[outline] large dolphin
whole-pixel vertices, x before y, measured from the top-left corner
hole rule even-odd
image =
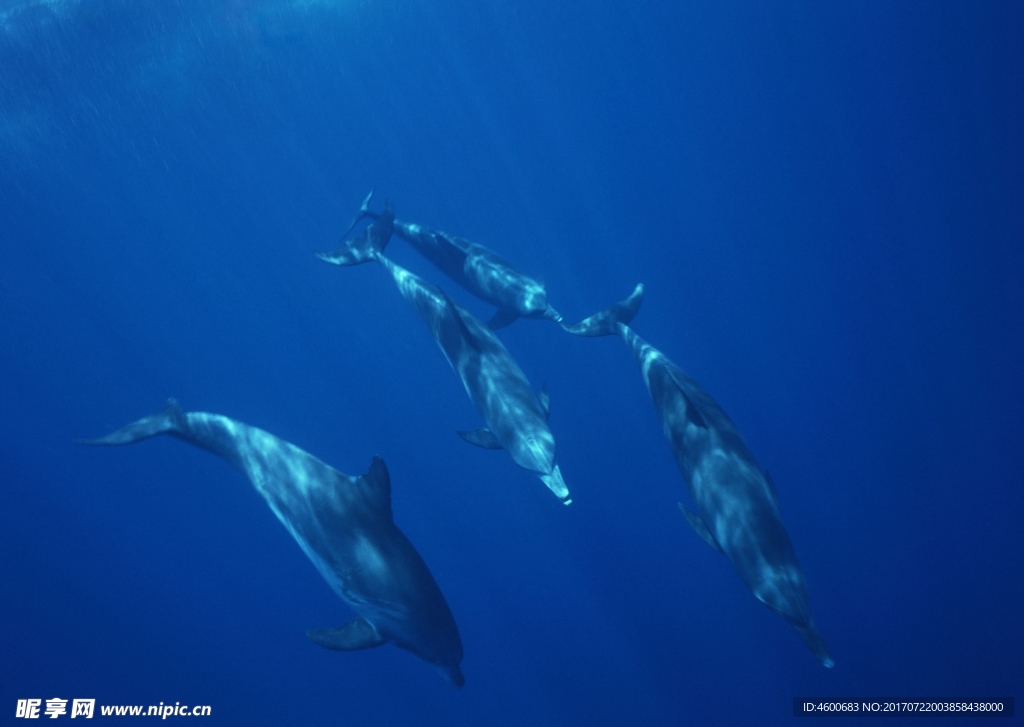
[[[415,224],[394,220],[394,230],[439,269],[473,295],[495,306],[498,310],[486,325],[493,330],[512,324],[517,318],[542,318],[561,322],[562,316],[548,304],[545,286],[520,272],[507,261],[486,247],[446,233]],[[362,204],[346,236],[363,217],[379,217],[368,209],[373,194],[372,190]]]
[[[583,336],[619,335],[631,349],[645,381],[677,463],[700,514],[679,506],[688,523],[705,542],[727,556],[756,598],[787,620],[826,668],[835,664],[812,618],[804,577],[780,516],[776,493],[769,474],[761,469],[733,423],[709,394],[695,381],[626,325],[636,312],[642,300],[643,286],[639,285],[628,299],[573,326],[562,325],[569,332]]]
[[[341,473],[303,450],[264,431],[221,415],[197,412],[184,413],[173,399],[162,412],[136,421],[100,439],[82,442],[87,444],[120,445],[167,433],[215,453],[241,469],[336,593],[360,616],[335,629],[307,631],[309,638],[325,648],[344,651],[363,649],[391,642],[435,666],[458,689],[466,682],[459,666],[464,653],[456,623],[442,593],[418,552],[392,520],[390,477],[383,461],[375,456],[367,473],[357,478]]]
[[[380,262],[391,274],[401,294],[412,303],[428,327],[451,366],[459,376],[470,398],[487,423],[487,428],[458,434],[471,443],[486,448],[507,450],[516,464],[536,474],[563,503],[568,504],[572,501],[555,459],[555,441],[548,424],[549,400],[545,389],[538,396],[534,393],[526,377],[507,350],[492,332],[470,313],[452,301],[443,291],[396,264],[381,254],[387,243],[393,222],[393,214],[389,205],[383,214],[366,229],[362,237],[352,240],[331,253],[317,253],[320,258],[339,265],[353,265],[372,260]]]

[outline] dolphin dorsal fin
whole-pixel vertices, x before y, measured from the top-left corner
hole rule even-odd
[[[701,409],[695,396],[693,396],[691,389],[679,376],[680,372],[674,371],[674,366],[670,365],[667,369],[669,375],[687,402],[687,419],[696,426],[705,429],[710,429],[708,418]]]
[[[392,520],[391,493],[390,478],[387,468],[383,460],[378,456],[374,456],[367,472],[357,479],[377,510],[386,516],[388,520]]]
[[[686,395],[684,391],[684,396],[687,402],[687,409],[686,413],[687,419],[697,427],[703,429],[708,429],[710,428],[705,418],[700,411],[691,397]]]
[[[476,350],[481,348],[480,338],[470,327],[466,322],[464,315],[471,315],[452,300],[444,290],[437,288],[446,303],[450,308],[459,327],[468,344]]]

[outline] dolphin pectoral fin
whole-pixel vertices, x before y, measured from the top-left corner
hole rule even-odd
[[[489,329],[494,330],[500,329],[506,327],[514,322],[519,317],[517,312],[499,308],[494,315],[486,324]]]
[[[307,635],[312,641],[325,648],[338,651],[352,651],[376,647],[386,642],[371,623],[362,618],[357,618],[339,627],[332,629],[317,629],[307,631]]]
[[[721,548],[711,533],[706,524],[700,516],[684,507],[681,503],[678,503],[679,508],[682,513],[689,524],[698,535],[715,550],[721,553],[723,552]]]
[[[549,475],[541,474],[539,476],[542,481],[565,505],[569,505],[572,501],[569,495],[569,491],[563,479],[558,465],[556,464]]]
[[[482,448],[489,449],[502,449],[503,447],[491,430],[484,428],[471,431],[457,431],[458,435],[468,442]]]
[[[465,684],[465,678],[458,665],[453,666],[435,665],[435,667],[438,671],[451,685],[457,689],[461,689]]]
[[[546,419],[548,419],[550,415],[550,396],[546,387],[546,383],[542,386],[537,398],[540,405],[544,413]]]

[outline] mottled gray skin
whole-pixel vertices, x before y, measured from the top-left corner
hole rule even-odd
[[[499,310],[487,326],[496,329],[508,325],[518,318],[548,319],[560,322],[563,318],[548,304],[546,290],[542,284],[515,269],[512,265],[491,250],[470,241],[418,225],[395,220],[395,231],[439,269],[473,295],[495,306]]]
[[[316,253],[320,259],[336,265],[352,266],[376,259],[390,272],[400,292],[419,312],[452,367],[460,377],[469,396],[490,428],[471,432],[459,432],[467,441],[482,447],[507,450],[518,465],[536,474],[564,504],[570,504],[569,493],[555,460],[555,442],[547,422],[547,397],[545,392],[538,399],[518,365],[494,334],[470,313],[453,302],[439,289],[384,257],[381,253],[386,248],[395,225],[392,209],[389,203],[386,209],[359,237],[350,239],[334,251]],[[369,195],[352,226],[365,216]]]
[[[507,350],[492,332],[470,313],[453,302],[441,290],[379,254],[377,259],[391,274],[401,294],[412,303],[426,324],[452,367],[460,377],[470,398],[486,422],[498,445],[506,450],[519,466],[537,474],[559,499],[569,505],[569,493],[555,460],[555,441],[547,422],[547,414],[524,374]]]
[[[622,319],[632,318],[639,306],[642,289],[639,285],[633,297],[568,329],[582,336],[618,334],[631,350],[640,369],[680,471],[699,512],[698,516],[679,505],[690,526],[710,545],[726,555],[755,597],[789,622],[826,668],[835,665],[811,616],[805,580],[779,512],[776,494],[766,473],[760,467],[733,423],[707,392],[662,353],[638,336]]]
[[[457,688],[465,683],[459,665],[464,654],[458,630],[448,605],[422,558],[392,520],[389,476],[382,460],[375,458],[366,476],[352,477],[338,471],[294,445],[264,431],[216,414],[182,411],[172,399],[163,412],[139,420],[103,438],[85,443],[105,445],[127,444],[161,434],[170,434],[219,455],[243,471],[334,591],[361,617],[337,629],[309,631],[311,640],[335,650],[354,650],[391,642],[435,666]]]
[[[499,309],[487,325],[491,330],[507,326],[518,318],[549,319],[560,323],[562,316],[548,304],[546,290],[542,284],[520,272],[507,261],[484,246],[419,225],[394,220],[394,231],[444,273],[473,295]],[[353,223],[353,227],[363,217],[378,218],[367,208],[372,195],[371,190]]]
[[[812,651],[827,668],[835,664],[811,616],[805,580],[779,512],[776,493],[732,422],[706,391],[665,356],[623,324],[617,324],[617,332],[631,349],[640,368],[680,471],[714,545],[729,558],[742,579],[757,599],[790,622]]]

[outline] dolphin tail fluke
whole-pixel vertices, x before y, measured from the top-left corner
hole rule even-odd
[[[639,309],[643,299],[644,287],[642,283],[637,285],[631,295],[626,299],[574,325],[561,324],[566,331],[575,335],[590,337],[618,334],[618,324],[628,325],[635,316]]]
[[[572,501],[569,495],[569,491],[563,479],[558,465],[555,465],[551,473],[546,475],[544,474],[538,475],[544,483],[565,505],[569,505]]]
[[[826,668],[832,668],[835,663],[831,656],[823,638],[813,621],[812,619],[805,625],[793,624],[794,628],[808,647]]]
[[[394,225],[394,213],[389,201],[384,212],[368,227],[364,230],[361,236],[348,240],[331,252],[316,252],[316,256],[322,260],[336,265],[345,266],[356,265],[374,260],[382,253],[390,240]],[[368,204],[369,196],[363,206]]]
[[[316,257],[326,262],[341,266],[346,266],[357,265],[374,259],[374,255],[362,252],[353,243],[357,241],[350,241],[330,252],[315,252]]]
[[[373,187],[363,201],[350,226],[341,237],[344,239],[356,226],[364,217],[374,216],[373,214],[369,209],[369,204],[375,192],[375,187]]]
[[[317,629],[307,631],[307,635],[312,641],[325,648],[338,651],[352,651],[376,647],[386,642],[373,625],[368,621],[362,618],[357,618],[341,626],[333,629]]]
[[[175,399],[169,399],[165,407],[160,413],[144,417],[102,438],[90,440],[75,440],[79,444],[102,445],[121,445],[135,442],[165,433],[182,433],[185,428],[185,415]]]

